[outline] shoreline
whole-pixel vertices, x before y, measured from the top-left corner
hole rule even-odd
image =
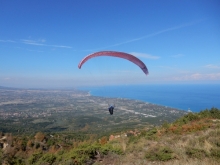
[[[160,85],[134,85],[126,86],[118,85],[120,86],[91,87],[77,88],[80,90],[87,90],[91,96],[95,96],[113,98],[123,98],[141,101],[153,104],[170,107],[178,109],[183,111],[194,112],[194,113],[199,112],[202,110],[209,109],[213,107],[220,108],[220,93],[217,92],[220,91],[220,84],[214,84],[216,85],[210,84],[211,85],[205,84],[198,84],[200,85],[192,84],[164,85]]]

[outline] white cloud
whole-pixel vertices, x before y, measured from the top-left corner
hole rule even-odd
[[[183,81],[198,80],[220,80],[220,73],[213,73],[205,74],[197,73],[193,73],[195,74],[190,74],[186,75],[176,76],[171,78],[172,80]]]
[[[45,44],[43,43],[47,40],[43,40],[45,39],[34,41],[36,40],[30,40],[25,39],[21,40],[22,42],[22,43],[31,45],[40,46],[52,47],[61,48],[73,48],[71,46],[57,45],[51,45]]]
[[[71,46],[59,45],[51,45],[45,44],[46,40],[44,39],[36,40],[22,39],[18,41],[10,40],[0,40],[0,42],[11,43],[19,43],[32,45],[39,46],[53,47],[58,48],[72,48]]]
[[[0,42],[15,42],[17,41],[9,40],[0,40]]]
[[[199,23],[203,21],[204,20],[196,20],[198,21],[188,22],[190,23],[180,24],[182,25],[172,27],[158,31],[157,32],[146,35],[144,35],[140,37],[128,40],[123,42],[110,45],[105,47],[93,49],[88,49],[83,51],[92,51],[100,49],[104,49],[108,48],[122,45],[133,42],[141,40],[155,36],[159,35],[160,34],[166,33],[167,32],[172,31],[186,27],[188,27]]]
[[[12,79],[8,77],[6,77],[4,78],[2,79],[6,81],[8,80],[10,80]]]
[[[207,64],[209,65],[204,66],[205,68],[214,69],[220,69],[220,66],[212,64]]]
[[[137,57],[140,57],[150,59],[158,59],[161,57],[158,56],[154,56],[149,54],[134,52],[129,53]]]

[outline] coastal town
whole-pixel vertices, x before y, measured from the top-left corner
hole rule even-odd
[[[24,131],[32,131],[37,128],[43,131],[77,131],[87,130],[92,131],[100,131],[104,128],[106,132],[112,128],[118,128],[118,129],[129,126],[133,127],[137,126],[143,126],[152,124],[154,125],[158,125],[166,121],[173,121],[177,118],[187,113],[186,111],[182,111],[177,109],[136,100],[121,98],[111,98],[91,96],[88,91],[82,91],[74,89],[69,90],[60,90],[30,89],[16,89],[0,88],[0,129],[7,131],[15,131],[19,132]],[[109,104],[115,104],[114,114],[109,116],[108,108]]]

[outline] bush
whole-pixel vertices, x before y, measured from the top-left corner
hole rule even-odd
[[[164,121],[163,125],[162,123],[162,128],[166,129],[167,130],[170,126],[170,124],[166,121]]]
[[[111,152],[112,153],[118,154],[119,155],[123,154],[123,153],[122,149],[117,147],[113,147],[113,146],[108,144],[106,145],[101,147],[98,151],[102,154],[106,155]]]
[[[186,115],[185,115],[179,119],[174,122],[176,124],[177,124],[181,125],[186,124],[192,121],[196,121],[195,120],[207,118],[220,119],[220,110],[216,108],[212,107],[214,108],[212,108],[209,110],[207,109],[202,111],[198,113],[189,113]]]
[[[174,123],[178,125],[183,125],[189,123],[191,121],[198,120],[199,119],[199,115],[195,113],[188,113],[188,114],[175,121]]]
[[[200,159],[208,156],[208,155],[205,150],[201,149],[193,148],[189,147],[191,148],[186,148],[186,154],[191,158],[196,158]]]
[[[145,156],[148,160],[155,161],[167,161],[172,159],[175,158],[173,151],[170,148],[166,147],[158,147],[153,149],[152,149],[147,152],[146,152]]]
[[[158,137],[156,135],[157,133],[157,129],[155,128],[153,128],[151,129],[146,132],[146,137],[145,135],[146,139],[152,140],[154,140]]]
[[[214,108],[212,108],[209,110],[207,109],[202,111],[198,113],[198,116],[200,116],[200,118],[207,118],[220,119],[220,110],[216,108],[212,107]]]
[[[128,142],[129,143],[137,143],[139,141],[140,137],[138,136],[130,136]]]
[[[113,146],[109,144],[102,145],[99,143],[95,143],[91,144],[87,143],[83,143],[85,144],[80,145],[76,148],[74,148],[69,152],[65,154],[65,152],[62,156],[62,160],[69,161],[67,160],[71,160],[70,159],[79,164],[84,164],[89,161],[93,160],[98,154],[103,155],[108,155],[106,154],[111,153],[121,154],[123,153],[121,149]]]
[[[43,153],[39,152],[40,153],[35,153],[31,155],[32,156],[28,158],[28,163],[30,164],[34,164],[35,163],[42,157]]]
[[[12,158],[7,160],[6,162],[11,165],[25,165],[25,163],[23,159],[21,158],[14,157]],[[3,162],[2,164],[4,164]]]
[[[212,107],[210,111],[210,115],[212,118],[219,119],[220,119],[220,110],[217,110],[219,109],[213,107],[213,109]]]
[[[55,162],[56,158],[53,154],[44,154],[41,158],[39,162],[40,164],[45,163],[51,164]]]
[[[215,158],[220,159],[220,149],[211,149],[211,151],[210,155],[214,157]]]

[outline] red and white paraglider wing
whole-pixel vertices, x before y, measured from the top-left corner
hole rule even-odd
[[[110,51],[102,51],[98,52],[91,54],[87,56],[79,63],[78,68],[80,69],[85,62],[92,58],[100,56],[109,56],[121,58],[126,59],[130,61],[139,66],[146,75],[148,74],[148,70],[146,66],[141,60],[134,56],[130,54],[122,52]]]

